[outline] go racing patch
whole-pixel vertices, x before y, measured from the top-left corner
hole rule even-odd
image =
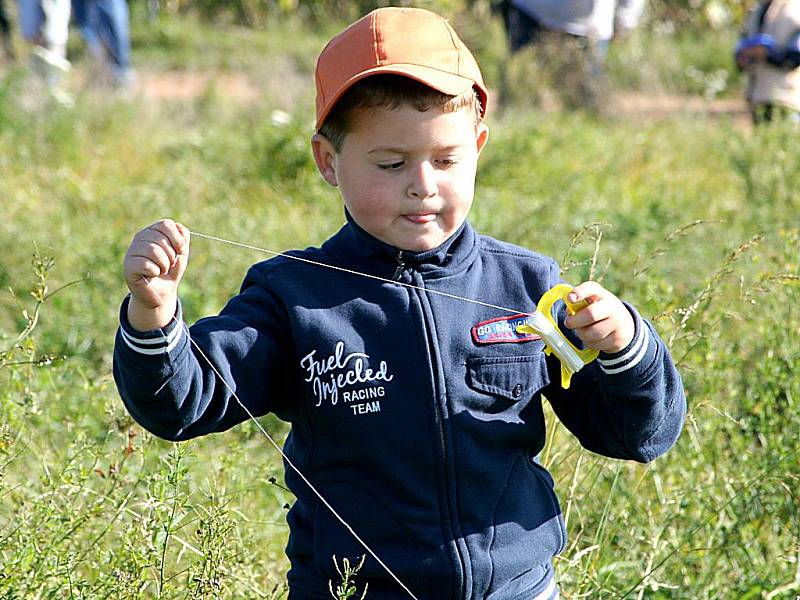
[[[511,315],[507,317],[501,317],[480,322],[472,327],[471,331],[473,340],[478,344],[509,343],[527,342],[542,339],[538,334],[524,333],[518,333],[517,326],[525,324],[530,324],[530,317],[525,315]]]

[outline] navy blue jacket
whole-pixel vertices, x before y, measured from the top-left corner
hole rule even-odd
[[[575,375],[569,390],[561,389],[558,360],[544,355],[542,340],[515,332],[520,316],[422,291],[434,290],[533,313],[541,295],[560,280],[555,262],[534,252],[480,235],[467,223],[441,247],[422,253],[401,252],[378,241],[350,222],[320,247],[292,253],[296,256],[414,285],[415,289],[279,257],[251,267],[240,291],[217,316],[200,320],[189,329],[180,319],[163,329],[140,333],[128,325],[124,303],[115,348],[114,375],[124,403],[137,422],[161,438],[181,440],[227,429],[248,417],[189,341],[190,334],[255,416],[272,412],[292,424],[284,452],[419,599],[524,600],[548,597],[553,588],[552,557],[565,547],[566,533],[551,476],[536,459],[546,439],[541,397],[545,394],[559,418],[587,449],[611,457],[648,462],[664,452],[677,440],[686,410],[681,381],[665,346],[651,326],[632,309],[637,331],[629,347],[615,355],[604,355]],[[288,514],[291,598],[328,599],[328,580],[340,581],[331,556],[358,558],[366,552],[290,469],[285,480],[297,499]],[[368,600],[409,598],[369,556],[357,579],[369,582]]]

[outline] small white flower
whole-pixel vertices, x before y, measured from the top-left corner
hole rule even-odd
[[[271,121],[273,125],[278,126],[283,126],[287,125],[291,122],[292,118],[290,114],[284,111],[276,109],[272,111],[271,116]]]

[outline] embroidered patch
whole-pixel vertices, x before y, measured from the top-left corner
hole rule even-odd
[[[473,339],[477,344],[508,343],[525,342],[542,339],[538,334],[521,333],[516,330],[518,326],[524,324],[530,324],[530,317],[523,315],[513,315],[506,317],[501,317],[481,322],[472,327],[471,331]]]

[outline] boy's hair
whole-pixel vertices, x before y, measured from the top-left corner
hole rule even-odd
[[[347,90],[330,111],[318,131],[332,143],[336,153],[340,152],[346,136],[354,127],[356,117],[364,112],[379,108],[394,109],[404,106],[409,106],[421,112],[437,109],[447,113],[468,109],[474,113],[474,122],[476,129],[482,119],[482,107],[480,98],[476,90],[470,89],[463,93],[455,96],[443,93],[417,81],[400,75],[382,74],[362,79]]]

